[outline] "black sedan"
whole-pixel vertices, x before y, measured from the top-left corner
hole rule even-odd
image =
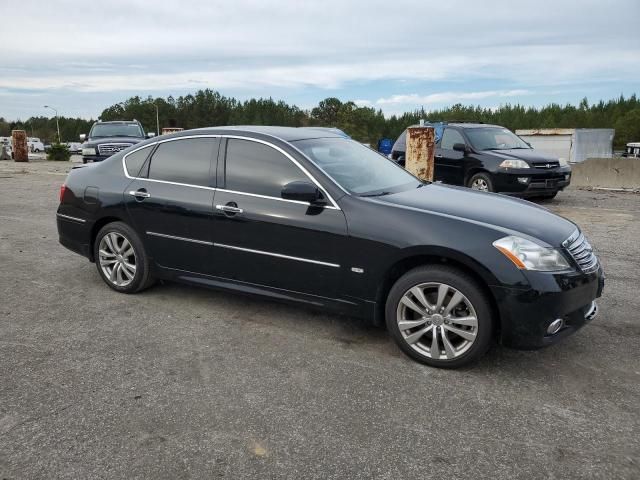
[[[370,319],[386,326],[401,349],[414,359],[437,367],[457,367],[480,357],[494,340],[520,349],[547,346],[577,330],[597,313],[595,300],[603,289],[603,271],[587,240],[575,224],[529,202],[488,193],[420,181],[393,162],[358,143],[333,132],[314,129],[274,127],[228,127],[193,130],[145,141],[101,162],[73,168],[61,189],[57,220],[60,243],[96,263],[99,274],[110,288],[123,293],[140,292],[160,278],[291,301]]]

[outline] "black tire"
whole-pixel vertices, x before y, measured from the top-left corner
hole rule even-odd
[[[453,267],[438,265],[428,265],[413,269],[398,279],[391,289],[387,298],[385,312],[387,328],[396,343],[405,354],[417,361],[434,367],[445,368],[457,368],[473,362],[486,353],[494,338],[494,313],[487,295],[474,278],[462,271]],[[404,295],[412,288],[423,284],[442,284],[451,287],[464,295],[474,310],[477,323],[474,340],[466,350],[462,346],[459,355],[451,358],[442,358],[440,353],[442,349],[438,348],[438,358],[432,358],[428,355],[418,352],[421,342],[415,342],[415,347],[410,346],[405,340],[398,324],[398,313],[401,308],[400,302]],[[444,345],[442,338],[446,325],[440,328],[442,334],[438,338],[439,344]],[[407,333],[414,331],[405,329]],[[463,345],[465,339],[460,338]],[[437,325],[435,319],[432,325]]]
[[[83,164],[86,164],[87,163],[87,159],[83,158],[82,160]]]
[[[467,187],[477,190],[482,191],[495,192],[493,185],[491,177],[488,173],[482,172],[474,174],[467,182]],[[486,185],[486,190],[481,189],[474,186],[477,182],[478,183]]]
[[[101,228],[96,237],[93,247],[95,262],[99,273],[105,283],[112,289],[121,293],[135,293],[144,290],[153,284],[155,280],[152,273],[150,260],[138,235],[130,226],[123,222],[114,222],[108,224]],[[105,236],[113,233],[125,238],[132,247],[135,257],[135,272],[132,279],[125,285],[116,285],[106,274],[101,263],[100,244]]]

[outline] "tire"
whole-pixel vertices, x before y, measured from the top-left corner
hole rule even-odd
[[[494,337],[494,315],[487,295],[475,280],[464,272],[452,267],[437,265],[429,265],[413,269],[398,279],[391,289],[387,298],[385,312],[387,328],[396,343],[405,354],[417,361],[434,367],[445,368],[457,368],[475,361],[487,352]],[[441,288],[445,291],[440,304],[444,311],[437,309]],[[405,302],[412,303],[423,311],[424,315],[409,307]],[[436,354],[430,352],[434,349],[433,336],[436,331]],[[418,290],[422,293],[422,300],[412,293]],[[427,310],[424,300],[429,304]]]
[[[143,290],[153,284],[154,280],[151,270],[150,260],[139,237],[131,227],[122,222],[112,222],[101,228],[97,235],[93,245],[95,262],[99,273],[102,278],[109,287],[121,293],[135,293]]]
[[[550,200],[556,197],[558,193],[559,192],[554,192],[554,193],[542,196],[541,198],[545,200]]]
[[[494,189],[490,175],[486,173],[482,172],[474,174],[468,181],[467,186],[469,188],[480,191],[494,192]]]
[[[82,158],[84,159],[82,160],[83,164],[86,164],[87,163],[87,159]]]

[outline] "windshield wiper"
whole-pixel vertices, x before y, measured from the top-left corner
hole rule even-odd
[[[393,192],[386,191],[384,191],[382,192],[370,194],[364,194],[358,195],[361,197],[374,197],[388,195],[392,193]]]

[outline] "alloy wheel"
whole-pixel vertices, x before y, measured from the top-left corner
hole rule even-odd
[[[483,191],[488,191],[489,189],[488,185],[485,179],[481,178],[476,178],[472,183],[471,188],[476,190]]]
[[[128,285],[133,281],[136,271],[136,255],[133,247],[130,242],[125,236],[118,232],[109,232],[102,237],[99,247],[99,261],[101,269],[106,278],[114,285],[118,287],[124,287]]]
[[[431,282],[417,285],[407,290],[398,303],[396,318],[399,330],[405,342],[414,350],[420,354],[435,360],[449,360],[459,357],[469,350],[476,340],[478,329],[478,321],[476,311],[466,296],[452,286],[441,283]]]

